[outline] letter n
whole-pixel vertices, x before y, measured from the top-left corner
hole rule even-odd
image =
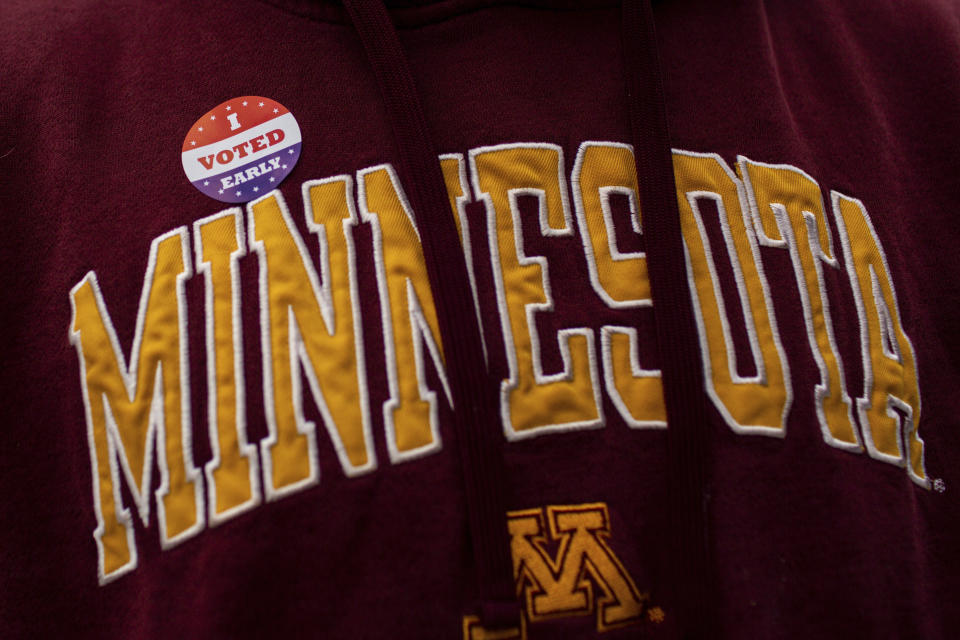
[[[98,524],[94,532],[99,554],[98,573],[102,585],[136,568],[137,555],[130,509],[122,504],[120,481],[126,482],[145,527],[149,521],[151,476],[154,451],[160,480],[155,492],[162,548],[168,548],[198,533],[204,526],[202,483],[198,469],[194,466],[190,448],[191,432],[184,281],[192,275],[185,227],[180,227],[153,240],[136,321],[135,335],[129,363],[125,360],[95,274],[91,271],[71,290],[72,318],[69,338],[78,353],[91,461],[94,508]]]

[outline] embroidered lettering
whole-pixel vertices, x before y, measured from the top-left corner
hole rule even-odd
[[[260,502],[259,466],[255,448],[247,439],[241,316],[241,298],[238,261],[245,253],[242,210],[237,207],[193,223],[197,270],[204,276],[205,290],[206,351],[208,403],[208,424],[212,456],[205,468],[207,481],[209,521],[213,525],[253,508]]]
[[[376,468],[370,430],[362,338],[359,334],[359,314],[354,275],[351,228],[356,222],[350,177],[343,176],[303,184],[307,227],[320,241],[322,285],[309,258],[304,241],[291,220],[279,191],[248,204],[249,246],[260,258],[260,295],[264,398],[269,435],[261,444],[266,495],[269,500],[316,483],[319,479],[314,424],[304,418],[302,369],[346,475],[356,475]]]
[[[507,438],[514,439],[552,432],[603,426],[603,418],[593,333],[589,328],[562,329],[557,333],[563,364],[561,373],[548,374],[543,371],[540,355],[540,336],[535,324],[535,315],[553,310],[552,289],[546,258],[526,255],[522,238],[522,226],[517,199],[521,196],[534,196],[539,204],[540,233],[547,237],[573,234],[573,229],[562,170],[562,155],[558,146],[529,144],[478,148],[469,152],[475,196],[487,204],[488,235],[497,297],[510,375],[501,385],[501,415]]]
[[[191,274],[186,228],[179,228],[155,239],[151,246],[136,323],[136,332],[128,365],[123,355],[94,272],[90,272],[71,290],[72,317],[70,338],[78,354],[90,452],[97,526],[94,532],[99,558],[98,573],[101,585],[137,567],[137,553],[130,510],[122,504],[120,482],[126,482],[145,527],[148,521],[151,501],[150,484],[155,449],[160,481],[155,491],[161,544],[166,549],[198,533],[204,525],[201,478],[190,451],[191,433],[184,282]]]
[[[600,142],[585,142],[580,147],[571,177],[576,212],[593,288],[610,308],[635,308],[652,306],[645,253],[621,252],[617,244],[609,196],[615,194],[626,196],[630,205],[632,230],[639,235],[641,231],[640,211],[638,203],[636,174],[632,149],[628,145]],[[626,423],[633,428],[666,427],[666,414],[660,370],[643,368],[639,360],[637,330],[631,327],[608,325],[601,328],[601,348],[604,376],[607,392]]]
[[[766,165],[740,157],[738,170],[744,179],[754,225],[762,245],[787,248],[793,264],[811,351],[819,367],[821,379],[814,389],[814,401],[824,441],[834,447],[855,451],[861,450],[858,434],[853,422],[850,399],[845,387],[842,361],[837,351],[823,273],[823,265],[838,269],[839,265],[833,253],[832,241],[826,220],[820,188],[809,175],[790,165]]]
[[[833,212],[843,249],[847,272],[852,286],[860,324],[861,345],[864,374],[863,395],[857,399],[857,408],[867,450],[871,457],[905,467],[911,479],[929,490],[930,482],[924,467],[924,444],[917,432],[921,406],[916,363],[912,344],[902,327],[899,307],[886,256],[866,209],[859,200],[832,191]]]
[[[742,184],[719,155],[674,151],[674,165],[682,230],[687,260],[688,278],[699,335],[707,393],[729,426],[737,433],[783,436],[791,400],[789,369],[779,338],[768,285],[764,274],[755,236],[746,216],[746,199]],[[700,206],[709,201],[716,207],[727,254],[733,270],[752,358],[756,368],[756,376],[744,376],[739,373],[730,328],[730,321],[713,258],[714,252],[705,229]]]
[[[408,204],[391,168],[385,165],[365,170],[358,174],[360,212],[363,220],[372,225],[390,397],[383,407],[388,446],[392,462],[421,456],[440,448],[436,393],[427,387],[425,349],[438,375],[448,403],[452,402],[444,367],[442,347],[432,293],[428,282],[419,235]]]

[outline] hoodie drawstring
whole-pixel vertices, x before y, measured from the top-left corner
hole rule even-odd
[[[488,375],[465,260],[454,223],[436,149],[399,38],[382,0],[344,0],[344,5],[361,40],[384,101],[399,154],[399,168],[420,234],[429,282],[433,292],[454,404],[454,432],[464,478],[466,503],[474,561],[476,565],[481,622],[488,630],[517,626],[520,611],[513,584],[509,542],[505,523],[504,470],[496,407],[496,386]],[[662,538],[674,542],[658,575],[672,585],[678,620],[685,638],[709,638],[715,629],[713,568],[708,527],[707,457],[709,436],[697,334],[690,300],[659,59],[650,0],[623,0],[621,22],[627,98],[644,232],[668,422],[670,533]]]
[[[479,592],[481,621],[487,629],[514,627],[519,623],[519,605],[514,592],[503,483],[504,471],[496,406],[497,392],[486,367],[467,268],[449,202],[436,149],[399,38],[382,0],[344,0],[344,5],[361,40],[385,103],[399,156],[399,169],[419,232],[430,285],[433,292],[453,401],[455,421],[454,432],[465,484],[466,505]]]
[[[621,21],[627,100],[638,182],[643,231],[646,238],[646,252],[667,416],[669,522],[671,535],[662,538],[672,546],[658,575],[670,584],[684,638],[708,638],[716,634],[715,583],[709,533],[709,494],[707,484],[710,429],[707,417],[699,344],[690,295],[667,121],[664,90],[652,10],[650,0],[623,0]]]

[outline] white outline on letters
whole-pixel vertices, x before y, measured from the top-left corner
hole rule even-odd
[[[927,489],[932,487],[930,478],[921,478],[914,471],[909,458],[910,454],[905,435],[913,433],[924,448],[920,465],[926,475],[925,455],[926,448],[914,419],[914,412],[907,402],[888,394],[887,415],[898,421],[897,444],[901,455],[897,457],[880,452],[875,446],[867,411],[872,408],[873,372],[868,324],[865,303],[857,275],[846,225],[840,212],[840,198],[845,199],[859,207],[875,248],[885,271],[893,301],[899,316],[899,304],[894,283],[887,258],[872,221],[862,201],[831,190],[832,209],[856,306],[860,332],[860,341],[864,383],[863,396],[856,399],[857,409],[865,447],[870,457],[906,469],[908,476],[917,484]],[[884,323],[889,323],[888,330],[892,330],[892,322],[889,316],[889,310],[882,310],[886,305],[875,269],[870,265],[871,280],[874,299],[877,305],[882,331]],[[920,413],[922,396],[919,385],[919,367],[916,357],[916,352],[909,337],[901,326],[901,332],[913,356],[915,373],[917,377],[917,412]],[[886,356],[901,362],[900,354],[888,354],[882,338],[881,343]],[[893,407],[899,408],[903,413],[903,421]],[[894,336],[890,344],[898,344]]]
[[[368,211],[366,193],[366,175],[382,171],[386,172],[401,206],[418,238],[420,234],[409,203],[392,166],[387,163],[358,170],[357,175],[357,200],[361,220],[370,223],[372,233],[386,362],[386,366],[390,395],[383,405],[384,426],[390,459],[394,463],[416,459],[440,450],[442,446],[436,393],[427,387],[423,347],[425,343],[449,404],[453,408],[453,402],[443,359],[422,309],[418,294],[409,278],[406,283],[407,303],[412,332],[416,375],[420,399],[428,403],[430,408],[430,425],[432,440],[429,444],[406,451],[400,451],[396,442],[393,412],[400,403],[397,377],[398,371],[392,315],[392,304],[400,301],[391,301],[386,274],[382,233],[379,220],[380,213]]]
[[[554,305],[547,261],[543,256],[528,257],[523,250],[523,228],[517,204],[517,195],[532,195],[538,198],[540,233],[546,237],[572,236],[574,231],[567,190],[562,149],[557,145],[546,143],[520,143],[480,147],[469,150],[472,188],[476,200],[483,202],[486,208],[487,232],[502,332],[509,369],[509,377],[501,382],[500,411],[506,438],[512,441],[550,433],[603,427],[605,423],[593,330],[587,327],[563,329],[556,333],[563,364],[562,372],[544,376],[540,354],[540,338],[536,329],[535,314],[540,311],[553,311]],[[545,192],[534,188],[515,188],[507,190],[514,227],[513,236],[517,258],[521,266],[536,264],[540,266],[545,303],[530,303],[525,305],[525,314],[530,337],[535,384],[541,385],[556,381],[571,380],[573,375],[569,341],[572,335],[584,335],[587,342],[587,354],[597,418],[593,420],[544,425],[521,431],[515,431],[510,418],[509,394],[518,384],[518,364],[504,286],[496,220],[497,214],[491,196],[480,188],[476,159],[478,155],[503,150],[530,149],[550,149],[558,154],[558,183],[565,226],[557,230],[549,226]]]
[[[739,154],[738,160],[747,194],[754,229],[760,239],[761,244],[788,249],[803,310],[804,322],[809,346],[820,375],[820,381],[815,387],[814,404],[823,439],[828,445],[842,450],[858,453],[864,451],[852,412],[852,403],[846,385],[843,362],[835,339],[828,295],[826,289],[821,262],[835,269],[839,268],[829,228],[829,222],[819,183],[811,176],[797,167],[786,164],[770,164],[751,160]],[[831,259],[823,252],[815,213],[805,210],[801,212],[807,228],[808,244],[817,280],[822,308],[823,322],[837,368],[840,400],[847,405],[847,419],[856,442],[852,443],[839,440],[832,434],[823,409],[823,401],[830,393],[827,366],[817,342],[806,276],[799,254],[800,249],[785,207],[782,203],[769,203],[782,239],[777,241],[768,237],[764,231],[760,211],[750,176],[749,165],[794,173],[809,181],[816,187],[827,233],[828,249],[835,256]]]
[[[733,384],[767,384],[766,370],[754,324],[752,308],[738,254],[728,222],[729,213],[723,204],[722,194],[706,191],[693,191],[684,194],[690,204],[699,232],[712,282],[713,291],[721,321],[727,355],[729,373]],[[709,346],[707,342],[706,329],[687,244],[684,239],[684,249],[688,283],[698,330],[706,391],[727,424],[736,433],[746,435],[761,435],[780,438],[785,438],[787,418],[792,404],[793,396],[789,364],[782,346],[769,287],[759,252],[757,241],[749,216],[746,188],[722,157],[714,153],[702,153],[673,149],[674,154],[695,158],[705,158],[714,160],[731,181],[736,190],[745,231],[761,287],[774,343],[780,362],[783,377],[785,397],[780,426],[756,425],[740,425],[731,414],[714,386]],[[752,358],[758,375],[750,377],[740,376],[726,308],[713,257],[713,251],[696,201],[701,198],[713,200],[716,204],[725,246],[736,284]]]
[[[293,222],[281,193],[275,190],[247,204],[248,224],[248,242],[250,250],[257,253],[260,267],[259,280],[261,338],[263,365],[264,405],[269,435],[260,442],[266,500],[271,501],[317,484],[320,478],[315,424],[304,417],[301,370],[306,377],[312,394],[345,475],[349,477],[372,471],[377,467],[370,427],[362,336],[362,325],[358,324],[359,316],[352,235],[347,230],[356,220],[350,176],[336,176],[322,180],[306,181],[301,187],[307,229],[319,237],[321,266],[324,278],[322,287],[303,239]],[[303,344],[303,338],[292,308],[288,307],[291,389],[297,431],[307,438],[310,473],[306,478],[279,489],[273,488],[271,447],[276,444],[278,431],[274,405],[268,281],[268,266],[263,241],[256,239],[254,207],[261,202],[275,198],[287,229],[296,246],[320,312],[330,336],[336,332],[335,319],[329,273],[328,251],[324,227],[313,222],[309,190],[312,186],[346,180],[349,218],[343,221],[350,271],[347,276],[350,283],[354,323],[354,349],[357,365],[359,399],[363,418],[363,430],[368,462],[364,465],[355,466],[350,463],[323,394],[313,366]]]
[[[239,259],[246,255],[246,243],[244,233],[244,217],[242,208],[234,207],[193,222],[193,232],[196,272],[204,276],[204,304],[208,407],[208,429],[212,458],[205,466],[209,524],[213,527],[254,508],[261,503],[259,459],[256,452],[256,445],[249,442],[247,433],[241,304],[241,293],[239,269]],[[240,455],[247,458],[249,465],[250,499],[225,511],[221,514],[217,513],[216,485],[213,472],[221,466],[221,456],[219,441],[219,422],[217,412],[217,398],[218,392],[216,362],[214,297],[212,273],[210,262],[203,259],[203,244],[202,227],[226,216],[234,218],[237,249],[230,254],[231,313],[233,325],[234,382],[236,390],[236,427]]]
[[[98,524],[93,533],[98,553],[98,582],[102,586],[135,569],[138,564],[138,554],[130,509],[122,504],[120,482],[122,472],[144,526],[148,526],[150,507],[149,485],[155,448],[160,481],[153,495],[157,502],[158,525],[161,548],[166,550],[198,534],[204,527],[203,482],[200,471],[193,463],[186,303],[184,283],[193,275],[186,226],[181,226],[152,239],[137,315],[135,334],[128,366],[104,301],[95,272],[90,271],[70,290],[71,320],[68,336],[78,353],[82,391],[87,427],[87,438],[91,461],[94,509]],[[76,315],[75,293],[86,284],[90,284],[98,311],[110,340],[113,352],[130,401],[135,398],[139,359],[146,313],[155,274],[158,248],[163,241],[176,235],[180,238],[183,269],[176,277],[178,315],[181,409],[181,444],[186,468],[185,481],[194,485],[196,523],[172,538],[167,539],[165,510],[163,499],[169,492],[169,469],[166,458],[166,440],[162,396],[162,363],[158,362],[154,377],[154,391],[151,401],[142,475],[142,495],[133,476],[117,426],[108,402],[103,399],[107,453],[113,488],[113,498],[118,521],[126,530],[130,561],[106,575],[102,536],[106,530],[101,508],[98,464],[90,397],[88,392],[85,361],[79,331],[75,331]]]

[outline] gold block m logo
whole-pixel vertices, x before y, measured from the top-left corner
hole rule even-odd
[[[531,622],[551,618],[596,613],[597,627],[600,631],[638,621],[642,615],[647,594],[640,594],[632,579],[606,542],[610,532],[608,511],[604,502],[570,506],[549,506],[544,510],[539,509],[508,512],[508,521],[515,578],[524,598],[526,612]],[[556,557],[549,552],[549,548],[556,548]]]
[[[646,620],[659,624],[665,617],[661,608],[649,605],[649,594],[639,592],[633,580],[609,545],[610,524],[607,506],[603,502],[577,505],[549,506],[545,508],[511,511],[507,515],[514,574],[518,596],[522,599],[524,612],[520,628],[495,631],[484,630],[476,616],[466,616],[463,620],[463,640],[522,640],[526,638],[526,624],[563,617],[595,615],[597,631],[601,632]]]
[[[556,618],[596,615],[598,632],[640,622],[643,618],[658,624],[664,620],[663,609],[649,606],[649,594],[640,592],[627,571],[607,542],[610,536],[610,517],[605,503],[596,502],[587,504],[550,506],[543,509],[528,509],[507,512],[507,526],[510,533],[510,551],[513,557],[513,571],[518,596],[522,598],[524,611],[519,628],[490,631],[483,628],[477,616],[464,616],[463,621],[463,640],[526,640],[527,624]]]

